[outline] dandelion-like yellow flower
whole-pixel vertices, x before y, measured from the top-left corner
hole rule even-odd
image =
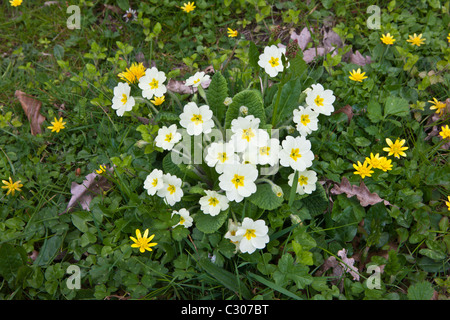
[[[448,42],[450,43],[450,32],[447,37]]]
[[[416,35],[416,33],[415,32],[413,36],[409,35],[409,39],[406,41],[409,42],[413,45],[419,46],[424,43],[426,39],[424,38],[422,38],[422,34]]]
[[[56,120],[50,123],[53,125],[46,128],[53,130],[50,132],[55,132],[55,130],[58,134],[60,130],[66,128],[63,126],[67,123],[65,122],[63,122],[63,118],[62,117],[58,120],[55,116],[54,120]]]
[[[11,6],[16,7],[21,5],[23,1],[21,0],[11,0],[9,1],[11,5]]]
[[[21,189],[20,188],[24,185],[20,183],[21,181],[19,180],[15,182],[13,182],[11,177],[9,177],[9,181],[3,180],[2,181],[3,185],[4,184],[6,185],[1,187],[4,189],[8,189],[7,193],[5,194],[8,195],[11,193],[13,196],[15,192],[16,191],[21,191]]]
[[[370,164],[373,168],[377,169],[381,169],[382,160],[379,156],[379,153],[378,153],[374,156],[372,152],[370,155],[370,159],[369,157],[366,157],[365,161],[366,159],[367,163]]]
[[[385,172],[389,170],[392,170],[392,160],[385,157],[381,157],[380,159],[379,168],[380,169]]]
[[[101,174],[107,171],[106,170],[106,169],[104,165],[100,165],[99,167],[100,168],[96,170],[97,175],[98,174]]]
[[[442,137],[444,139],[450,139],[450,129],[448,125],[444,126],[442,126],[441,129],[440,133],[439,133]]]
[[[165,96],[164,95],[160,97],[156,97],[152,100],[150,100],[153,105],[158,106],[162,104],[165,100]]]
[[[396,41],[393,37],[393,36],[390,35],[390,33],[385,34],[387,35],[382,35],[382,37],[380,39],[383,43],[387,45],[391,45]]]
[[[349,79],[354,81],[361,82],[365,79],[368,77],[366,75],[365,77],[365,72],[362,72],[361,74],[361,70],[359,67],[355,72],[354,68],[350,73]]]
[[[227,29],[228,37],[237,37],[238,33],[238,31],[237,30],[233,30],[230,28]]]
[[[434,110],[436,109],[435,113],[442,115],[443,112],[445,107],[446,107],[446,104],[437,100],[436,98],[433,98],[433,101],[427,101],[433,104],[433,106],[430,106],[430,110]]]
[[[186,4],[185,2],[181,8],[184,12],[188,13],[192,11],[196,8],[194,4],[195,2],[189,2]]]
[[[137,83],[141,77],[145,75],[145,68],[143,64],[141,63],[133,63],[132,65],[123,72],[118,74],[118,77],[127,82],[131,84],[132,83]]]
[[[371,175],[374,171],[371,170],[372,166],[366,160],[362,165],[360,161],[357,161],[357,164],[353,164],[354,169],[357,170],[353,173],[359,175],[360,175],[363,180],[367,175],[367,177],[371,177]]]
[[[130,246],[134,248],[138,248],[141,253],[145,252],[145,250],[152,251],[151,247],[152,247],[158,244],[149,242],[154,238],[154,234],[149,237],[148,236],[149,231],[147,228],[144,232],[144,234],[145,235],[141,236],[141,233],[139,229],[136,229],[136,238],[130,236],[130,238],[134,243]]]
[[[448,201],[445,202],[447,206],[449,211],[450,211],[450,196],[448,196]]]
[[[409,147],[403,147],[404,143],[405,145],[405,140],[403,139],[401,140],[397,139],[394,144],[389,138],[386,138],[386,142],[388,145],[388,147],[383,148],[383,151],[389,152],[388,156],[394,155],[394,157],[399,158],[402,156],[406,157],[406,153],[402,151],[409,149],[407,148]]]

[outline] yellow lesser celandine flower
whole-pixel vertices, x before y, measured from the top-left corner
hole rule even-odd
[[[424,43],[426,39],[424,38],[422,38],[422,34],[416,35],[416,33],[415,32],[413,36],[409,35],[409,39],[406,41],[409,42],[413,45],[419,46]]]
[[[11,0],[9,1],[11,5],[11,6],[16,7],[21,5],[23,1],[21,0]]]
[[[164,95],[160,97],[156,97],[152,100],[149,101],[153,104],[153,105],[158,106],[162,104],[165,100],[165,96]]]
[[[447,37],[448,42],[450,43],[450,32]]]
[[[361,70],[359,67],[355,72],[354,68],[350,73],[349,79],[354,81],[361,82],[365,79],[368,77],[366,75],[365,77],[365,72],[362,72],[361,74]]]
[[[140,230],[136,228],[136,238],[130,236],[130,238],[134,243],[130,246],[134,248],[138,248],[141,253],[145,252],[145,250],[152,251],[152,247],[158,244],[156,243],[151,243],[151,241],[154,237],[154,234],[149,237],[148,236],[149,231],[147,228],[144,232],[143,237],[141,234]]]
[[[387,45],[391,45],[396,41],[393,37],[393,36],[389,35],[391,34],[389,33],[385,34],[384,36],[384,33],[380,39],[383,43]]]
[[[104,165],[100,165],[99,167],[100,168],[96,170],[97,175],[98,174],[101,174],[107,171],[106,170],[106,169]]]
[[[143,64],[141,63],[133,63],[132,65],[123,72],[118,74],[118,77],[124,80],[130,84],[133,83],[137,83],[141,77],[145,76],[145,68]]]
[[[371,175],[374,171],[370,170],[372,169],[372,165],[369,164],[366,159],[362,165],[360,161],[357,161],[357,164],[353,164],[354,169],[357,170],[353,173],[359,175],[360,175],[363,180],[367,175],[367,177],[371,177]]]
[[[196,8],[194,4],[195,2],[189,2],[186,4],[185,2],[181,8],[184,12],[188,13],[192,11]]]
[[[448,201],[445,202],[447,206],[449,211],[450,211],[450,196],[448,196]]]
[[[66,128],[63,126],[67,123],[65,122],[63,122],[63,118],[62,117],[58,120],[55,116],[54,120],[56,120],[50,123],[53,125],[46,128],[53,130],[50,132],[55,132],[55,130],[58,134],[60,130]]]
[[[441,129],[440,133],[439,133],[442,137],[444,139],[450,139],[450,129],[448,125],[444,126],[442,126]]]
[[[433,101],[427,101],[433,104],[433,106],[430,106],[430,110],[434,110],[436,109],[435,113],[442,115],[443,112],[445,107],[446,107],[446,104],[437,100],[436,98],[433,98]]]
[[[379,156],[379,153],[378,153],[375,155],[374,156],[372,152],[370,155],[370,159],[369,157],[366,157],[365,161],[366,159],[367,163],[370,164],[373,168],[377,169],[381,169],[381,166],[382,160]]]
[[[389,170],[392,170],[392,160],[385,157],[381,157],[380,159],[379,168],[380,169],[385,172]]]
[[[19,180],[15,182],[14,183],[11,177],[9,177],[9,181],[3,180],[2,181],[3,185],[4,184],[6,185],[1,187],[4,189],[8,189],[7,193],[5,194],[8,195],[11,193],[13,196],[15,192],[16,191],[21,191],[21,189],[20,188],[24,185],[20,183],[21,181]]]
[[[233,30],[230,28],[227,29],[228,37],[237,37],[238,33],[238,31],[237,30]]]
[[[402,156],[406,157],[406,153],[403,151],[408,149],[408,147],[403,147],[404,143],[405,145],[405,140],[403,139],[401,140],[397,139],[394,144],[389,138],[386,138],[386,142],[388,145],[388,147],[383,148],[383,151],[389,152],[388,156],[394,155],[394,157],[399,158]]]

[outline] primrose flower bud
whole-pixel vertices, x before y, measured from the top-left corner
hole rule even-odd
[[[227,97],[227,99],[226,97],[223,103],[227,106],[229,106],[232,102],[232,98],[231,97]]]
[[[272,190],[278,198],[279,197],[283,197],[284,194],[282,188],[279,186],[275,184],[272,184]]]
[[[240,112],[243,116],[247,116],[248,114],[248,108],[245,106],[241,106],[239,110]]]

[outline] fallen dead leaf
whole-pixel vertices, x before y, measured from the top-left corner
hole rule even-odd
[[[312,40],[311,35],[308,29],[306,27],[304,28],[303,28],[299,35],[294,31],[293,30],[290,36],[290,38],[293,40],[297,40],[297,42],[302,51],[304,51],[305,50],[308,43]]]
[[[34,98],[19,90],[16,90],[15,95],[21,104],[24,111],[30,123],[31,131],[32,135],[40,134],[42,131],[41,124],[47,119],[42,115],[40,114],[40,110],[42,103]]]
[[[337,195],[345,193],[349,199],[353,196],[356,196],[362,206],[365,207],[369,205],[373,205],[377,203],[382,202],[386,205],[391,205],[389,202],[383,199],[376,193],[371,193],[362,180],[359,185],[361,186],[351,185],[349,181],[346,177],[343,177],[341,183],[342,184],[335,184],[333,188],[330,190],[331,194]]]
[[[110,182],[105,176],[97,174],[96,172],[92,172],[85,177],[86,179],[80,184],[72,182],[71,188],[71,192],[72,196],[69,202],[65,211],[61,213],[61,215],[67,212],[78,204],[81,206],[83,210],[89,211],[91,209],[89,207],[90,203],[94,197],[101,194],[105,191],[109,190],[111,186]],[[106,171],[107,170],[112,173],[114,169],[106,167]]]
[[[347,105],[333,112],[333,114],[340,113],[345,113],[347,115],[348,119],[348,123],[349,125],[351,121],[353,116],[353,111],[351,106],[349,105]]]
[[[351,63],[356,64],[360,66],[363,66],[372,62],[370,56],[366,56],[364,57],[358,50],[354,53],[351,53],[349,61]]]

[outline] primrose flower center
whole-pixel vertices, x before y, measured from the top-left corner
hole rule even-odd
[[[243,187],[244,185],[244,176],[240,176],[237,174],[235,174],[231,182],[234,184],[236,189],[238,189],[238,187]]]
[[[172,133],[170,133],[166,135],[165,140],[166,142],[170,142],[171,141],[173,137]]]
[[[307,185],[308,181],[308,178],[305,176],[301,175],[298,179],[298,184],[302,185],[300,186]]]
[[[269,62],[272,67],[277,67],[279,64],[279,58],[271,57],[271,60],[270,58]]]
[[[150,88],[153,89],[157,89],[159,85],[159,81],[154,78],[153,78],[149,85],[150,85]]]
[[[202,123],[203,123],[202,116],[201,114],[193,114],[193,118],[192,116],[191,121],[193,122],[197,125],[198,125]]]
[[[266,146],[262,147],[261,147],[259,151],[260,151],[260,155],[265,155],[269,156],[270,154],[270,147]]]
[[[212,206],[214,206],[215,207],[219,202],[217,198],[213,197],[212,197],[207,201],[209,201],[209,205]]]
[[[171,195],[174,193],[175,193],[176,189],[174,185],[169,185],[169,187],[167,189]]]
[[[226,152],[222,153],[218,153],[218,158],[223,164],[228,158]]]
[[[244,235],[245,238],[246,236],[247,240],[252,240],[250,239],[256,237],[255,230],[253,229],[247,229],[245,234]]]
[[[154,180],[153,178],[152,185],[154,187],[156,187],[158,183],[158,179],[156,177]]]
[[[243,129],[242,139],[246,139],[249,142],[255,135],[252,129],[250,128],[246,129]]]
[[[310,122],[309,115],[305,114],[303,115],[301,115],[301,123],[305,126]]]
[[[318,94],[314,101],[317,106],[323,106],[324,104],[323,105],[324,98],[321,98]]]
[[[297,161],[298,158],[301,158],[301,154],[299,152],[299,148],[295,148],[297,149],[292,149],[290,155],[291,158],[295,161]]]
[[[122,94],[122,97],[121,102],[125,105],[126,104],[128,99],[126,94]]]
[[[185,221],[184,217],[181,216],[180,219],[180,223],[179,221],[180,225],[183,225]]]
[[[195,82],[192,83],[196,84],[199,83],[201,79],[199,78],[193,81]]]

